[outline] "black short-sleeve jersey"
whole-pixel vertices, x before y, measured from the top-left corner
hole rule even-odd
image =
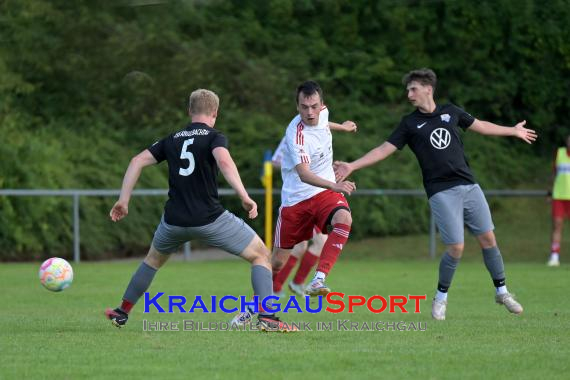
[[[401,150],[407,143],[416,156],[422,171],[424,185],[428,198],[440,191],[459,185],[476,183],[464,153],[464,148],[457,126],[464,130],[471,126],[475,119],[469,114],[460,108],[451,104],[436,107],[433,113],[423,113],[417,110],[402,118],[400,124],[386,140]]]
[[[169,170],[169,198],[165,204],[164,215],[166,223],[177,226],[186,227],[193,227],[205,225],[214,222],[225,210],[219,202],[217,180],[218,168],[212,153],[213,149],[217,147],[227,148],[228,143],[226,137],[215,129],[201,123],[192,123],[182,130],[172,134],[152,145],[148,149],[158,162],[167,161]]]

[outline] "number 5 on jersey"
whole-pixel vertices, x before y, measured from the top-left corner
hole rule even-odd
[[[194,143],[194,138],[192,138],[184,141],[181,151],[180,159],[185,159],[189,161],[189,165],[186,169],[180,168],[179,171],[179,175],[184,176],[188,176],[193,173],[193,172],[195,168],[195,162],[193,154],[191,152],[187,151],[188,146]]]

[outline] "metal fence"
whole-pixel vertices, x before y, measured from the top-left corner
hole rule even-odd
[[[74,262],[80,262],[80,197],[118,197],[120,194],[120,190],[94,189],[85,190],[73,189],[51,190],[45,189],[0,189],[0,196],[35,197],[44,197],[48,196],[63,197],[69,197],[73,199],[73,242]],[[425,197],[425,193],[423,189],[361,189],[353,193],[352,196],[402,196]],[[547,197],[547,191],[543,190],[488,190],[484,192],[487,197]],[[429,249],[430,258],[435,258],[436,252],[436,228],[433,216],[432,214],[430,218]],[[165,196],[169,193],[167,189],[141,189],[133,191],[132,196]],[[219,196],[231,196],[236,194],[233,189],[218,189]],[[250,195],[261,195],[265,194],[265,189],[246,189]],[[190,245],[186,244],[184,248],[184,255],[186,259],[190,257]],[[273,195],[280,195],[280,190],[274,188]]]

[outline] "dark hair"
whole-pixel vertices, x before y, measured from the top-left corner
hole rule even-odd
[[[309,97],[315,94],[316,93],[318,93],[322,103],[324,101],[322,89],[318,83],[314,81],[307,81],[298,86],[296,94],[296,102],[298,105],[299,101],[299,94],[302,93],[305,97]]]
[[[428,85],[432,86],[433,90],[435,91],[437,83],[437,77],[434,71],[428,68],[422,68],[420,69],[413,70],[406,74],[402,79],[402,83],[406,86],[412,81],[416,81],[423,85]]]

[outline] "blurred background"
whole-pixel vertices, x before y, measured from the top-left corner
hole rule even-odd
[[[463,134],[468,160],[483,189],[550,189],[553,154],[568,133],[570,74],[570,1],[498,0],[383,0],[151,1],[92,2],[88,1],[0,0],[0,189],[119,189],[130,158],[162,137],[184,127],[187,122],[187,100],[192,89],[207,88],[219,93],[221,104],[216,127],[226,135],[246,188],[261,188],[260,175],[264,150],[276,147],[295,111],[295,89],[299,83],[310,78],[320,82],[333,121],[355,120],[359,127],[357,134],[334,134],[335,159],[351,161],[384,141],[404,114],[411,112],[401,80],[405,73],[418,67],[431,67],[439,77],[436,101],[456,103],[478,118],[510,126],[523,119],[540,135],[532,147],[516,139],[483,137],[469,132]],[[0,260],[36,260],[51,256],[73,256],[72,199],[68,197],[24,197],[0,196]],[[354,222],[351,237],[359,252],[401,257],[426,257],[429,211],[426,196],[410,197],[351,197]],[[82,197],[80,211],[82,260],[145,255],[166,197],[132,197],[129,217],[116,226],[106,217],[116,197]],[[549,252],[550,207],[545,198],[489,198],[505,258],[545,261]],[[359,189],[421,189],[420,167],[408,148],[380,164],[352,175]],[[137,189],[167,189],[167,171],[164,164],[144,170]],[[221,200],[226,207],[243,217],[237,198],[228,195]],[[263,235],[263,217],[251,223]],[[256,196],[261,212],[263,216],[263,196]],[[279,172],[273,182],[280,188]]]

